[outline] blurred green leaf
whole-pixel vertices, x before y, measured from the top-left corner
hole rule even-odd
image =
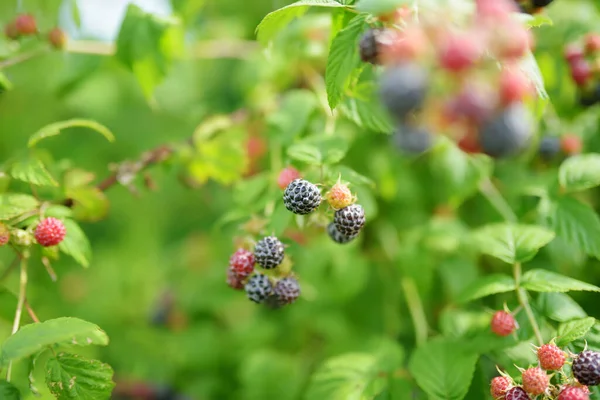
[[[520,263],[527,261],[534,257],[540,248],[549,243],[554,237],[554,232],[540,226],[504,223],[498,223],[482,227],[473,232],[473,239],[482,253],[495,257],[509,264]]]
[[[64,353],[60,353],[55,357],[50,358],[46,364],[46,382],[53,395],[59,400],[106,400],[110,398],[115,385],[112,379],[113,371],[109,365],[93,359],[87,359],[82,356]]]
[[[539,27],[545,25],[553,25],[553,21],[548,15],[544,13],[540,13],[533,15],[528,14],[524,13],[517,13],[518,19],[522,21],[526,27],[532,28],[533,27]]]
[[[297,399],[300,391],[300,380],[297,379],[301,371],[300,367],[293,358],[288,355],[266,350],[259,350],[252,353],[242,364],[240,369],[240,378],[242,382],[242,388],[239,398],[251,400],[254,399],[266,399],[293,400]]]
[[[256,32],[258,41],[265,45],[273,39],[277,33],[289,24],[293,20],[301,16],[307,12],[311,6],[320,7],[330,7],[328,8],[342,7],[345,5],[333,0],[301,0],[294,3],[274,11],[265,16],[256,29]]]
[[[358,45],[361,35],[366,26],[366,15],[358,15],[350,21],[346,27],[339,31],[332,42],[327,61],[327,65],[325,75],[326,88],[329,106],[333,110],[343,98],[344,94],[349,82],[349,78],[359,62]]]
[[[19,391],[15,386],[8,382],[4,380],[0,380],[0,399],[5,400],[20,400],[21,396]]]
[[[29,357],[28,367],[29,371],[28,376],[29,388],[32,393],[37,396],[41,396],[37,387],[35,383],[36,380],[34,375],[37,361],[40,356],[44,353],[45,349]]]
[[[11,360],[15,361],[30,356],[51,345],[58,344],[83,346],[94,345],[108,345],[108,338],[105,332],[100,329],[97,325],[77,318],[62,317],[55,319],[47,320],[41,323],[35,323],[23,326],[21,329],[7,339],[2,345],[0,364],[5,365]]]
[[[75,261],[84,267],[88,267],[91,260],[91,246],[87,237],[78,224],[74,221],[70,219],[64,219],[64,223],[66,230],[66,235],[63,241],[58,245],[60,250],[64,253],[71,256]]]
[[[376,86],[372,83],[361,83],[356,87],[351,95],[353,97],[347,97],[339,106],[339,110],[349,119],[360,127],[376,132],[385,133],[393,133],[394,127],[387,112],[383,108],[376,91]]]
[[[70,119],[72,120],[61,121],[47,125],[39,130],[30,137],[28,144],[29,147],[33,147],[39,142],[44,139],[50,137],[60,134],[62,130],[69,128],[81,127],[93,130],[99,133],[111,142],[115,140],[114,136],[109,129],[95,121],[82,119]]]
[[[0,220],[8,220],[18,216],[35,210],[39,205],[39,201],[34,197],[30,195],[18,193],[6,193],[4,194],[0,194]]]
[[[268,226],[267,230],[269,234],[273,233],[276,237],[282,235],[285,230],[288,226],[292,219],[293,214],[287,210],[283,202],[279,200],[276,204],[275,209],[273,213],[270,217]]]
[[[48,171],[40,159],[32,154],[30,154],[23,157],[21,157],[12,162],[10,166],[10,175],[15,179],[36,185],[43,186],[59,186],[56,181]]]
[[[288,144],[304,131],[306,127],[311,115],[315,110],[318,104],[314,93],[307,90],[293,90],[285,94],[278,110],[270,115],[267,120],[270,127],[274,128],[275,134],[275,139],[284,144]]]
[[[515,290],[516,288],[515,282],[513,278],[507,275],[499,274],[494,274],[483,277],[469,285],[458,297],[457,302],[464,303],[494,294],[507,292]]]
[[[13,86],[9,79],[8,79],[4,73],[0,71],[0,94],[2,94],[4,92],[11,90]]]
[[[71,15],[73,19],[73,21],[77,27],[81,27],[81,19],[79,9],[79,7],[77,3],[77,0],[70,0],[69,2],[69,6],[71,11]]]
[[[565,191],[570,192],[580,191],[592,188],[600,185],[600,154],[591,153],[570,157],[561,164],[559,171],[559,182],[561,186]]]
[[[424,344],[413,353],[409,365],[410,371],[419,385],[433,400],[462,400],[467,393],[474,373],[478,355],[467,353],[453,342],[437,339]]]
[[[558,337],[556,342],[557,346],[562,347],[578,339],[583,338],[596,322],[596,319],[591,317],[571,321],[560,324],[558,328]]]
[[[78,186],[65,190],[66,197],[73,200],[73,213],[76,219],[82,221],[94,222],[104,219],[108,213],[109,205],[109,201],[105,193],[96,187],[94,186]]]
[[[534,269],[526,272],[522,278],[522,287],[527,290],[539,292],[557,292],[580,291],[589,291],[600,292],[600,288],[596,286],[562,275],[550,271],[538,269]]]
[[[576,301],[566,294],[562,293],[555,293],[548,292],[539,294],[537,301],[537,308],[547,317],[555,321],[564,322],[574,319],[585,318],[587,314]]]
[[[334,164],[342,160],[346,154],[350,143],[338,136],[314,135],[305,139],[290,146],[287,151],[288,156],[299,161],[314,165],[330,164]]]
[[[381,15],[393,11],[401,6],[411,4],[413,3],[413,0],[360,0],[356,3],[356,7],[358,11],[369,13],[376,15]]]

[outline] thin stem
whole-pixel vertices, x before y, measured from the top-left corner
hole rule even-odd
[[[33,50],[29,52],[23,53],[16,56],[15,57],[0,61],[0,70],[9,67],[19,64],[37,56],[49,51],[48,47],[47,48],[39,49]]]
[[[21,257],[20,270],[20,283],[18,300],[16,312],[11,333],[13,335],[19,330],[21,319],[23,307],[26,299],[27,275],[27,257]],[[8,366],[6,378],[7,381],[10,381],[12,368],[12,360]]]
[[[544,342],[541,332],[534,315],[528,300],[527,291],[520,287],[521,273],[521,263],[515,263],[513,267],[513,273],[515,282],[516,290],[517,297],[520,304],[525,311],[528,319],[531,325],[539,345],[539,346],[543,346]]]
[[[40,321],[36,314],[33,310],[30,304],[27,299],[25,299],[24,304],[27,311],[31,319],[36,323],[40,323]]]
[[[424,344],[427,340],[428,334],[428,324],[422,302],[415,283],[412,278],[404,277],[401,282],[408,307],[414,326],[417,346]]]
[[[480,191],[482,194],[506,221],[512,222],[516,222],[518,219],[516,215],[498,190],[493,184],[490,179],[485,179],[480,185]]]

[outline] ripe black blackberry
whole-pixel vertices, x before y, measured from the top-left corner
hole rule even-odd
[[[412,112],[421,107],[425,99],[427,90],[428,80],[426,72],[421,66],[409,63],[405,63],[387,68],[381,77],[379,83],[380,87],[379,92],[381,100],[389,112],[391,116],[400,121],[402,121]]]
[[[545,136],[540,140],[539,149],[539,155],[543,160],[548,161],[554,159],[561,151],[561,142],[559,137],[553,136]]]
[[[331,222],[328,226],[327,228],[327,232],[331,239],[335,242],[340,244],[344,244],[348,243],[357,237],[357,235],[349,236],[347,236],[338,231],[337,227],[336,227],[335,223]]]
[[[363,35],[360,40],[359,45],[359,50],[361,61],[373,64],[378,64],[378,37],[381,31],[380,29],[368,29]]]
[[[250,278],[244,287],[248,297],[250,300],[256,303],[261,303],[268,299],[273,292],[273,288],[271,283],[269,279],[266,275],[260,274],[256,274]]]
[[[292,304],[300,295],[300,286],[298,282],[295,278],[291,277],[285,277],[277,282],[273,290],[273,292],[277,299],[279,304],[283,305]]]
[[[265,269],[272,269],[280,265],[284,258],[284,245],[274,236],[263,237],[255,246],[254,255],[255,262]]]
[[[320,190],[317,186],[303,179],[295,179],[285,189],[283,196],[284,206],[290,211],[296,214],[303,215],[309,214],[318,208],[322,199]]]
[[[487,154],[493,157],[505,157],[514,155],[523,150],[529,143],[532,133],[529,115],[523,104],[518,103],[509,106],[499,114],[490,119],[481,126],[480,131],[480,141],[483,151]]]
[[[572,371],[574,376],[580,384],[588,386],[595,386],[600,384],[600,353],[592,351],[583,351],[573,360]]]
[[[334,221],[335,226],[340,233],[348,237],[355,236],[360,232],[366,221],[363,207],[357,204],[353,204],[335,212]]]

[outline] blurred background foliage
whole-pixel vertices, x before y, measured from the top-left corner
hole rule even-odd
[[[77,129],[43,144],[48,157],[95,173],[99,180],[108,175],[111,163],[134,158],[161,143],[185,141],[207,117],[244,108],[268,115],[268,124],[255,121],[203,150],[213,164],[200,163],[184,172],[175,164],[150,170],[157,191],[148,191],[140,180],[138,197],[122,186],[108,191],[109,215],[100,221],[81,224],[92,242],[94,257],[89,269],[82,269],[66,256],[54,265],[60,280],[53,284],[41,264],[31,266],[28,298],[42,320],[62,316],[76,316],[100,325],[112,339],[109,347],[85,350],[112,365],[121,388],[136,382],[172,387],[193,399],[298,399],[306,394],[310,375],[326,357],[361,351],[398,366],[415,347],[414,328],[406,302],[407,293],[419,292],[432,330],[451,336],[463,336],[466,329],[487,328],[490,312],[513,298],[509,295],[495,297],[466,310],[456,308],[456,295],[481,274],[507,269],[491,259],[480,260],[465,238],[469,227],[501,218],[479,194],[471,197],[458,209],[463,219],[455,219],[440,212],[455,192],[444,164],[436,168],[421,160],[409,161],[393,154],[384,135],[362,131],[349,124],[338,128],[352,145],[343,163],[374,182],[354,186],[370,220],[362,242],[345,247],[310,233],[300,238],[291,231],[284,237],[303,286],[303,297],[294,305],[278,311],[259,307],[225,285],[225,269],[240,227],[235,215],[249,216],[260,208],[251,202],[252,181],[239,183],[240,175],[266,171],[264,176],[274,180],[279,170],[271,170],[273,149],[287,140],[291,143],[300,107],[314,110],[319,101],[298,91],[287,109],[270,115],[283,90],[307,87],[302,72],[307,65],[322,73],[326,59],[330,17],[315,12],[286,29],[268,52],[254,42],[254,29],[265,14],[290,2],[283,0],[152,0],[131,2],[158,18],[131,36],[144,53],[144,35],[165,35],[158,59],[150,61],[151,74],[130,73],[137,68],[125,53],[114,56],[82,54],[86,40],[107,44],[115,40],[129,2],[122,0],[4,0],[0,2],[0,24],[4,24],[18,12],[32,12],[46,28],[58,23],[82,46],[74,51],[46,53],[2,71],[15,87],[0,96],[0,159],[5,160],[25,148],[29,135],[50,122],[76,117],[98,120],[114,132],[118,141],[111,145],[98,136],[78,134]],[[597,27],[600,18],[595,1],[558,0],[547,10],[555,25],[536,29],[537,57],[558,118],[543,128],[545,134],[576,133],[584,138],[586,151],[600,151],[597,109],[579,110],[562,52],[564,44]],[[600,285],[599,264],[557,239],[530,264],[554,270]],[[511,198],[511,192],[556,169],[511,162],[498,164],[497,175],[514,184],[502,187],[521,217],[537,206],[526,198]],[[508,367],[525,354],[517,348],[482,358],[468,398],[487,396],[487,383],[499,359]],[[535,307],[541,311],[548,303],[572,304],[556,316],[600,315],[600,307],[594,294],[574,294],[582,309],[561,294],[540,296]],[[7,294],[0,297],[0,339],[9,336],[15,299]],[[395,398],[391,392],[407,393],[409,380],[400,369],[394,374],[392,388],[380,398]],[[299,126],[300,133],[323,129],[318,121]],[[2,269],[10,263],[9,252],[0,251]],[[14,376],[26,376],[26,365],[18,364]],[[17,276],[11,276],[5,286],[16,291]],[[597,205],[597,189],[586,199]],[[26,394],[26,378],[15,381]],[[173,25],[168,17],[179,17],[184,24]],[[0,41],[0,52],[6,52],[8,43]],[[167,292],[173,296],[173,305],[168,307]],[[224,223],[222,216],[229,216],[235,223]],[[282,167],[289,160],[275,160]]]

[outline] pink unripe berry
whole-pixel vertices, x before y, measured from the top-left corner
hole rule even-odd
[[[505,395],[508,390],[512,385],[511,380],[504,376],[499,376],[492,379],[490,387],[490,392],[493,398],[497,400],[504,399]]]
[[[514,102],[519,102],[523,100],[531,90],[531,85],[529,79],[518,69],[514,68],[504,68],[500,77],[500,97],[502,104],[507,105]]]
[[[37,226],[35,232],[35,238],[37,242],[41,245],[45,247],[53,246],[57,245],[62,242],[65,237],[66,233],[66,229],[64,225],[61,221],[57,219],[52,217],[48,217],[40,222]]]
[[[229,286],[234,289],[238,290],[242,290],[244,287],[243,279],[237,275],[231,267],[227,269],[227,277],[226,281]]]
[[[441,39],[442,41],[438,57],[441,67],[449,71],[458,72],[466,70],[472,67],[477,61],[481,53],[477,40],[473,37],[465,34],[461,35],[455,34],[451,34]]]
[[[562,390],[556,400],[589,400],[589,390],[584,390],[583,388],[568,386]],[[587,389],[587,387],[584,388]]]
[[[10,237],[10,233],[8,229],[4,224],[0,223],[0,247],[4,246],[5,245],[9,242]]]
[[[380,58],[384,64],[394,62],[410,61],[418,58],[424,51],[427,47],[427,39],[422,29],[414,28],[410,28],[402,32],[402,33],[394,40],[382,49]]]
[[[499,0],[476,0],[476,15],[478,19],[486,21],[491,19],[494,20],[502,20],[510,18],[510,13],[518,11],[513,1]]]
[[[571,75],[574,82],[579,86],[584,86],[592,75],[592,71],[590,66],[588,62],[584,59],[580,59],[572,62],[571,65]]]
[[[530,394],[535,396],[543,394],[546,390],[548,388],[550,379],[546,372],[539,368],[535,367],[536,368],[530,368],[526,370],[522,373],[522,377],[523,387],[526,392]]]
[[[582,150],[583,145],[580,137],[576,135],[572,134],[565,134],[561,139],[561,148],[565,154],[570,155],[579,154]]]
[[[509,60],[514,60],[522,58],[533,46],[533,37],[530,31],[515,23],[511,24],[507,24],[502,30],[498,31],[498,36],[494,38],[495,51],[499,58]]]
[[[284,190],[293,180],[301,178],[300,172],[293,167],[289,166],[281,171],[277,179],[277,183],[280,189]]]
[[[562,368],[566,360],[566,353],[555,345],[551,344],[547,344],[538,348],[537,353],[538,358],[541,368],[545,370],[551,371],[558,370]]]
[[[346,207],[354,203],[356,199],[355,197],[347,186],[339,182],[334,185],[326,195],[326,198],[329,204],[333,209],[338,210]]]
[[[584,52],[583,50],[579,45],[575,44],[570,44],[565,47],[564,53],[564,57],[567,62],[571,64],[576,61],[582,60],[584,56]]]
[[[61,29],[57,27],[54,27],[48,34],[48,40],[51,45],[56,49],[63,49],[66,43],[67,38],[65,32]]]
[[[16,17],[15,23],[16,29],[20,35],[32,35],[37,33],[37,26],[36,22],[35,17],[29,14],[23,14]]]
[[[513,316],[509,313],[501,310],[496,312],[493,317],[491,323],[491,330],[499,336],[507,336],[511,334],[516,328],[516,322]]]

